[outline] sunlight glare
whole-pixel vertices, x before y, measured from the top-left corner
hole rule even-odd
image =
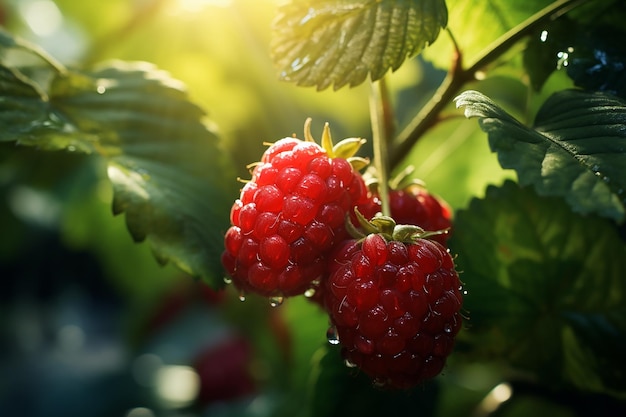
[[[499,408],[501,404],[509,400],[513,393],[511,385],[507,383],[500,383],[492,389],[489,393],[483,400],[480,405],[480,407],[486,414],[490,414]]]
[[[232,5],[232,0],[178,0],[177,2],[179,7],[181,11],[192,13],[198,12],[202,10],[207,7],[213,6],[214,7],[228,7]]]
[[[37,0],[23,3],[21,4],[20,11],[25,21],[31,30],[37,35],[43,37],[50,36],[61,28],[63,21],[63,17],[57,5],[52,0]]]
[[[143,407],[132,408],[127,414],[126,417],[153,417],[156,415],[150,409]]]

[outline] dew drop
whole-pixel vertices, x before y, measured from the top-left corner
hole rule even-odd
[[[452,326],[448,323],[447,322],[444,326],[444,332],[448,334],[452,333]]]
[[[269,298],[269,302],[271,307],[277,307],[281,305],[284,301],[284,297],[282,296],[274,296]]]
[[[337,345],[340,343],[338,334],[337,330],[335,326],[331,326],[327,331],[326,335],[328,342],[332,345]]]
[[[314,296],[316,292],[316,289],[312,287],[311,287],[304,292],[304,296],[308,298],[310,298]]]
[[[96,89],[97,93],[102,95],[103,94],[106,92],[106,87],[103,85],[98,85]]]
[[[240,292],[238,297],[241,302],[244,302],[246,299],[245,293],[246,292],[242,291]]]
[[[557,55],[558,60],[557,61],[557,69],[560,70],[568,66],[569,64],[570,54],[574,52],[574,50],[572,47],[568,47],[567,50],[558,52]]]
[[[226,276],[223,279],[224,283],[228,285],[228,284],[232,284],[232,279],[230,277]]]
[[[350,368],[354,368],[358,366],[357,365],[348,359],[345,359],[344,363],[346,367]]]

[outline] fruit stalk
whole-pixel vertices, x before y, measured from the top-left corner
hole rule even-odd
[[[384,78],[371,83],[370,102],[370,116],[372,129],[372,133],[374,164],[377,172],[379,192],[380,196],[382,214],[386,216],[390,216],[390,209],[388,195],[389,162],[388,145],[390,142],[393,129],[392,128],[390,105],[387,94],[386,86]]]

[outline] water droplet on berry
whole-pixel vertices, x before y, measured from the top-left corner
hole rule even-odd
[[[354,368],[358,366],[357,365],[348,359],[345,359],[344,363],[346,367],[350,368]]]
[[[232,279],[229,277],[227,276],[223,278],[224,283],[227,284],[227,285],[232,283]]]
[[[316,289],[312,287],[311,287],[304,292],[304,296],[308,298],[310,298],[314,296],[316,292]]]
[[[444,326],[444,332],[449,334],[452,333],[452,326],[448,323],[447,322]]]
[[[282,296],[274,296],[269,298],[269,302],[271,307],[277,307],[281,305],[284,301],[284,297]]]
[[[241,302],[244,302],[246,299],[245,292],[242,291],[240,292],[238,297]]]
[[[338,345],[340,342],[337,330],[335,326],[331,326],[327,331],[326,335],[328,342],[332,345]]]

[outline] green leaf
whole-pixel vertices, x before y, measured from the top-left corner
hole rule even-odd
[[[20,138],[32,135],[37,136],[44,134],[46,125],[52,123],[47,114],[46,94],[39,87],[16,69],[7,67],[0,63],[0,127],[0,141],[14,141]]]
[[[218,145],[216,133],[204,122],[204,111],[190,101],[182,83],[148,63],[111,62],[89,71],[80,72],[48,67],[51,81],[43,84],[27,77],[17,69],[0,66],[0,140],[12,141],[46,150],[65,150],[97,154],[105,158],[109,178],[113,185],[113,214],[125,213],[127,226],[135,241],[147,240],[159,262],[171,261],[187,273],[205,278],[215,289],[223,284],[220,260],[224,231],[228,225],[229,203],[232,199],[224,178],[231,175],[230,165]]]
[[[53,69],[60,72],[64,71],[63,65],[58,62],[45,51],[37,45],[29,42],[21,38],[13,36],[2,28],[0,26],[0,49],[14,49],[23,50],[28,54],[33,55],[48,65]]]
[[[501,167],[515,169],[522,185],[532,184],[540,195],[562,196],[578,213],[596,213],[622,223],[625,217],[626,187],[626,173],[623,168],[626,164],[626,102],[610,95],[599,93],[589,93],[573,90],[565,90],[554,94],[543,105],[536,117],[534,129],[524,126],[485,96],[475,91],[466,91],[456,98],[457,107],[465,107],[465,117],[478,117],[482,130],[488,133],[491,150],[497,153]]]
[[[396,71],[407,57],[417,54],[426,46],[437,39],[440,29],[447,25],[447,8],[444,0],[317,0],[297,1],[293,0],[281,7],[273,26],[272,53],[273,59],[280,71],[281,78],[303,86],[315,86],[321,90],[333,85],[336,90],[347,84],[355,86],[364,82],[369,73],[372,80],[381,79],[390,69]]]
[[[623,354],[626,343],[626,248],[609,219],[574,214],[560,198],[539,196],[529,187],[521,188],[512,181],[506,181],[502,187],[489,186],[484,199],[473,199],[468,208],[457,213],[454,232],[450,244],[452,251],[458,254],[457,265],[467,293],[463,304],[469,315],[468,329],[460,334],[474,355],[504,359],[515,367],[539,376],[543,383],[573,385],[586,390],[623,395],[626,391],[626,359]]]

